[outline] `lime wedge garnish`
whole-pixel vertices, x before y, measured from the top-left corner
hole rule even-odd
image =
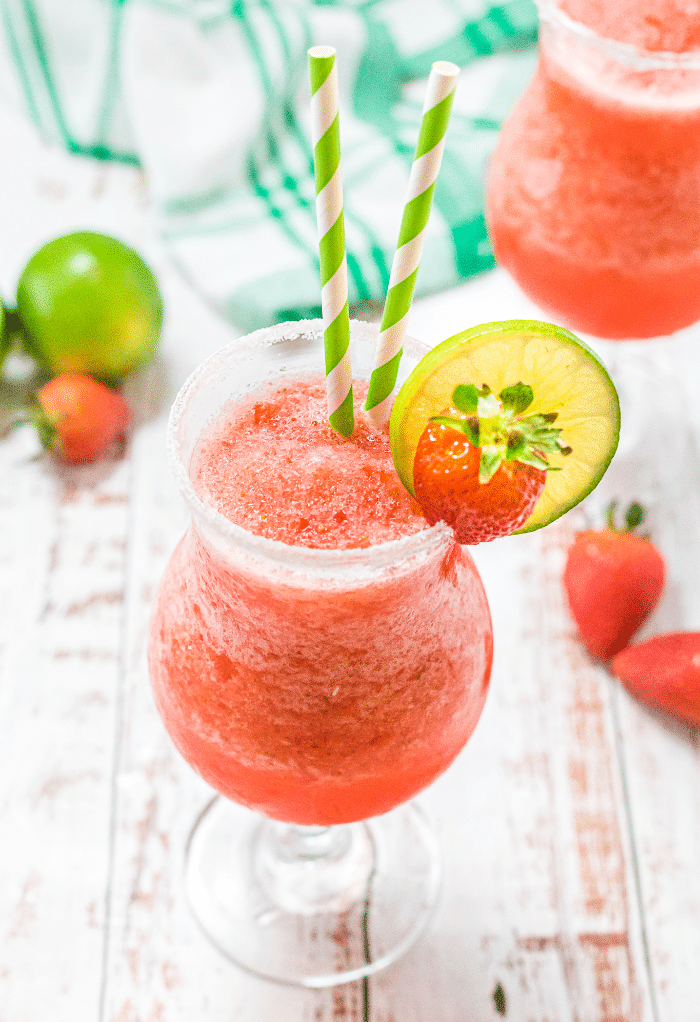
[[[531,386],[534,397],[527,414],[557,412],[556,426],[562,430],[561,439],[572,451],[567,457],[557,452],[548,456],[549,464],[560,471],[548,471],[545,490],[520,533],[544,527],[581,501],[600,481],[615,452],[619,438],[620,411],[617,393],[604,364],[584,342],[563,328],[542,321],[511,320],[478,325],[445,340],[430,351],[415,368],[397,395],[390,421],[391,446],[396,469],[404,485],[413,494],[413,463],[418,442],[432,415],[439,415],[450,405],[453,392],[458,385],[488,386],[494,394],[519,382]]]

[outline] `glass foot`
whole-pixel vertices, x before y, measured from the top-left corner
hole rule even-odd
[[[402,806],[390,813],[365,822],[333,827],[299,827],[269,821],[219,796],[208,805],[195,824],[188,843],[185,873],[186,894],[195,918],[212,943],[233,962],[256,975],[282,983],[318,988],[349,982],[374,973],[398,959],[421,936],[437,899],[440,879],[440,860],[437,842],[424,814],[414,803]]]

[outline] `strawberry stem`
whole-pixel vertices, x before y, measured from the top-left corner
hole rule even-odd
[[[452,393],[452,408],[445,414],[432,417],[430,421],[457,430],[465,435],[473,446],[481,449],[479,481],[485,483],[491,479],[503,461],[519,461],[545,471],[559,470],[558,466],[549,466],[548,455],[557,453],[567,456],[572,449],[561,441],[562,430],[553,426],[558,416],[558,412],[524,414],[533,402],[534,396],[531,386],[520,382],[504,388],[496,397],[485,383],[480,389],[472,384],[459,384]]]
[[[645,519],[646,515],[646,510],[639,502],[633,501],[627,508],[624,515],[624,520],[625,524],[624,528],[618,528],[616,521],[616,513],[618,505],[618,500],[613,500],[608,506],[606,510],[606,525],[609,530],[618,533],[623,533],[632,534]]]

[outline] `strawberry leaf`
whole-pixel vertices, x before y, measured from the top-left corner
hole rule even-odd
[[[625,519],[626,531],[632,532],[644,521],[645,515],[645,509],[639,502],[632,502],[627,509],[625,513]]]
[[[533,400],[533,392],[530,386],[519,382],[500,391],[498,396],[504,409],[512,412],[516,415],[520,415],[529,407]]]
[[[43,448],[48,451],[61,451],[62,443],[57,427],[62,415],[46,411],[38,401],[33,400],[19,410],[8,420],[0,434],[0,438],[3,438],[16,428],[26,425],[34,426],[37,432],[38,438]]]
[[[546,470],[550,468],[547,460],[544,454],[526,446],[524,451],[520,453],[517,460],[523,463],[539,469]]]
[[[453,392],[452,397],[452,404],[458,410],[468,415],[472,415],[477,412],[480,393],[478,389],[474,384],[468,385],[458,385]]]
[[[466,435],[471,444],[477,448],[479,445],[479,421],[477,416],[472,416],[467,419],[459,419],[449,416],[440,416],[432,416],[429,421],[453,429]]]
[[[35,415],[34,422],[39,440],[43,448],[48,451],[60,450],[62,444],[56,426],[59,417],[45,413]]]
[[[512,431],[508,436],[506,450],[506,460],[519,460],[521,454],[526,448],[526,440],[522,433],[518,431]]]

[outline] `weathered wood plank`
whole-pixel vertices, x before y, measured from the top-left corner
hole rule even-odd
[[[24,432],[4,442],[0,451],[3,496],[0,508],[2,587],[0,690],[0,817],[2,824],[0,854],[0,1017],[5,1022],[34,1022],[50,1011],[56,1022],[97,1018],[104,948],[105,893],[109,867],[108,843],[114,738],[114,707],[120,669],[124,583],[124,556],[129,480],[129,460],[102,462],[99,467],[69,470],[27,459],[36,451],[36,440]]]
[[[651,968],[654,984],[658,1022],[673,1022],[681,1018],[694,1022],[700,1018],[696,988],[697,962],[700,957],[700,878],[697,867],[700,857],[700,741],[697,730],[655,712],[629,696],[616,680],[609,683],[618,727],[619,754],[626,778]],[[700,629],[700,463],[696,441],[700,434],[700,406],[688,398],[700,379],[696,350],[690,350],[688,338],[653,353],[663,375],[679,398],[687,397],[682,417],[695,426],[694,446],[682,429],[674,439],[675,450],[668,457],[682,462],[683,469],[667,476],[662,495],[650,519],[650,536],[663,553],[667,567],[666,589],[661,603],[641,631],[638,639],[673,631]]]

